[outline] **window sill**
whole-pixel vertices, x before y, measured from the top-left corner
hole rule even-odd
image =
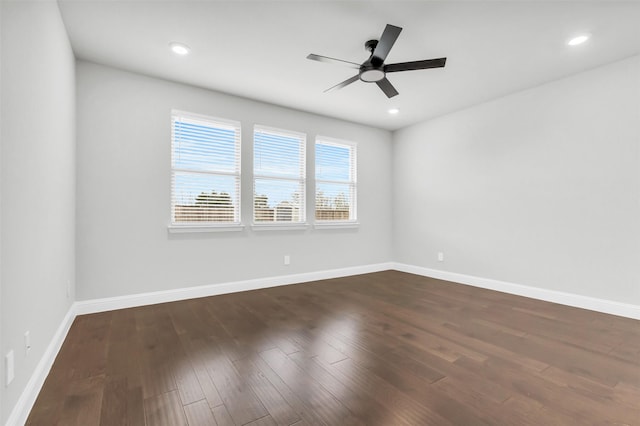
[[[292,230],[304,230],[308,229],[309,225],[308,223],[284,224],[286,223],[254,223],[251,228],[256,231],[269,231]]]
[[[334,222],[329,221],[325,222],[314,222],[314,229],[340,229],[359,228],[359,222]]]
[[[168,233],[189,233],[212,232],[235,232],[244,230],[244,225],[240,224],[234,224],[230,225],[168,225]]]

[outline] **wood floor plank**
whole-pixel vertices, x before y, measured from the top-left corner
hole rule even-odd
[[[325,388],[300,368],[285,354],[277,348],[259,353],[265,361],[291,389],[294,393],[298,394],[313,410],[315,414],[323,420],[326,424],[332,425],[345,424],[343,425],[364,424],[359,419],[355,418],[349,410]]]
[[[275,422],[271,416],[266,416],[245,425],[248,426],[277,426],[279,425]]]
[[[316,356],[310,357],[299,352],[287,356],[293,361],[314,380],[328,391],[356,416],[360,420],[366,425],[374,424],[381,418],[387,418],[395,424],[402,424],[401,418],[394,418],[393,414],[388,412],[378,401],[371,401],[368,395],[342,382],[331,373],[324,365],[332,365]]]
[[[142,388],[140,385],[139,387],[129,388],[127,395],[127,426],[144,426],[146,423],[145,419],[144,406],[143,393]]]
[[[106,370],[108,347],[108,341],[110,329],[111,313],[102,313],[98,314],[92,314],[80,320],[78,324],[82,329],[81,334],[84,338],[73,343],[78,349],[78,354],[81,356],[74,357],[75,361],[72,366],[73,372],[73,379],[79,379],[93,377],[104,374]]]
[[[208,404],[205,400],[201,400],[184,406],[184,410],[186,415],[189,426],[218,426],[214,416],[212,411]]]
[[[163,394],[177,389],[173,374],[171,367],[165,364],[155,365],[152,363],[146,363],[142,369],[142,382],[143,396],[145,399],[151,397]]]
[[[475,416],[462,404],[435,391],[429,385],[422,388],[419,397],[409,397],[397,387],[369,370],[359,366],[357,362],[349,358],[343,361],[327,366],[344,382],[349,383],[358,390],[367,394],[373,399],[393,410],[403,418],[403,424],[437,424],[441,425],[456,424],[470,424],[481,425],[486,424]],[[433,407],[422,405],[421,400],[429,400],[435,403]]]
[[[302,418],[306,423],[316,425],[324,425],[328,424],[316,413],[310,403],[292,390],[272,368],[260,357],[256,357],[251,361],[258,369],[269,381],[298,416]]]
[[[128,415],[127,411],[128,401],[128,385],[126,376],[111,376],[107,377],[103,395],[100,417],[100,424],[105,425],[123,425],[128,423]]]
[[[64,399],[64,403],[60,418],[60,424],[69,425],[80,425],[99,424],[100,420],[101,406],[103,398],[104,386],[105,380],[103,375],[74,380],[71,384],[68,392]]]
[[[217,406],[212,409],[213,414],[218,426],[236,426],[233,420],[229,414],[225,406],[223,405]]]
[[[299,416],[286,401],[274,386],[256,366],[250,359],[244,359],[233,362],[239,374],[248,382],[251,388],[266,409],[269,413],[272,420],[281,425],[290,425],[300,420]]]
[[[199,338],[195,339],[184,339],[185,350],[188,352],[190,361],[203,394],[211,409],[212,408],[223,404],[222,398],[221,398],[219,393],[207,371],[206,364],[209,352],[206,344],[207,340],[206,338]]]
[[[466,383],[451,377],[445,377],[445,378],[433,384],[433,388],[453,399],[464,399],[466,408],[470,410],[479,418],[491,425],[498,424],[523,424],[523,419],[519,416],[504,410],[504,403],[509,400],[511,396],[502,401],[497,401],[489,396],[467,386]]]
[[[146,422],[148,426],[188,426],[184,411],[177,391],[173,391],[150,397],[144,400],[144,407]]]
[[[263,322],[256,318],[253,314],[238,303],[229,303],[225,301],[231,299],[229,295],[225,295],[215,302],[209,305],[210,310],[214,317],[216,317],[229,337],[236,343],[236,347],[242,350],[237,353],[226,352],[232,361],[243,358],[254,351],[258,351],[270,349],[277,345],[270,338],[270,331],[267,325]]]
[[[69,337],[68,336],[54,364],[57,368],[52,368],[34,404],[37,409],[32,409],[26,423],[28,425],[58,424],[63,406],[64,402],[64,396],[67,395],[71,381],[72,369],[68,367],[66,358],[75,355],[70,350],[72,346],[68,345]]]
[[[564,426],[578,423],[575,419],[553,410],[551,410],[536,401],[521,395],[514,395],[502,405],[502,421],[506,424],[537,426],[541,425],[550,426]]]
[[[499,424],[529,425],[606,424],[640,425],[640,321],[550,303],[394,271],[382,272],[79,316],[72,325],[27,420],[27,425],[213,425],[226,426],[293,425],[304,426],[461,424],[468,425]]]
[[[197,376],[193,368],[186,355],[184,355],[179,359],[174,360],[175,364],[172,369],[177,388],[183,405],[187,405],[197,401],[205,399],[205,395],[203,391]]]
[[[228,412],[236,424],[243,425],[252,421],[256,420],[269,414],[264,406],[251,388],[247,380],[240,375],[231,361],[227,356],[217,345],[213,340],[209,340],[207,345],[210,349],[210,355],[206,362],[206,368],[215,385]]]
[[[482,364],[480,374],[484,375],[487,379],[500,382],[518,396],[536,401],[542,406],[549,408],[559,417],[573,418],[577,422],[584,424],[589,424],[594,421],[594,416],[600,417],[609,410],[605,407],[609,404],[600,404],[590,398],[586,398],[578,392],[572,391],[568,392],[566,387],[557,384],[539,375],[522,375],[520,370],[512,363],[507,360],[491,359]],[[619,406],[617,411],[608,413],[606,419],[617,418],[622,413]],[[471,360],[466,361],[470,364],[475,362]],[[479,372],[477,364],[474,369]]]
[[[570,391],[599,406],[606,406],[610,404],[614,404],[618,407],[616,415],[622,418],[636,418],[640,421],[640,400],[636,392],[625,392],[624,387],[617,385],[611,388],[594,381],[575,375],[556,367],[550,367],[539,375],[566,390]]]

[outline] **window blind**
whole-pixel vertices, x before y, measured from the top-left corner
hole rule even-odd
[[[326,221],[339,222],[356,221],[357,192],[356,145],[350,142],[340,141],[322,137],[317,137],[315,148],[315,171],[316,182],[315,205],[315,215],[316,221]]]
[[[235,225],[240,223],[240,122],[230,121],[177,111],[172,111],[172,142],[171,209],[172,225]]]
[[[258,126],[254,127],[254,223],[280,222],[289,223],[303,223],[306,219],[305,211],[306,135],[301,133]]]

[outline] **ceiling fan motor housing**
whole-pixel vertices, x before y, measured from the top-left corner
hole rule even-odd
[[[378,43],[378,40],[367,40],[369,41],[365,42],[365,49],[369,51],[372,55]]]

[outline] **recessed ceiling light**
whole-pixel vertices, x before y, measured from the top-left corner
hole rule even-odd
[[[388,113],[394,115],[399,113],[399,109],[397,108],[392,108],[388,110]]]
[[[182,43],[174,42],[173,42],[169,44],[169,45],[171,49],[175,54],[182,55],[187,55],[190,51],[191,49],[186,45]]]
[[[577,36],[569,40],[567,43],[570,46],[574,46],[582,44],[586,42],[590,37],[591,36],[587,34],[583,34],[578,36]]]

